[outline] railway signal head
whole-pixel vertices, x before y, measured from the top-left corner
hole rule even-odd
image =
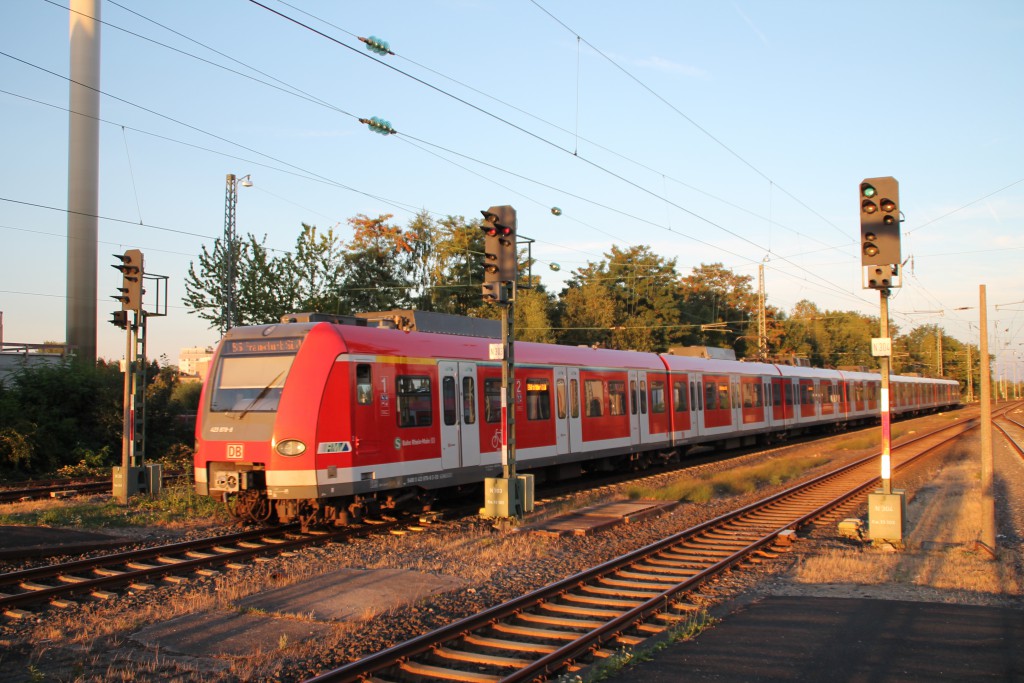
[[[123,255],[114,254],[115,258],[119,259],[120,263],[111,265],[122,273],[122,286],[118,288],[119,294],[112,297],[121,302],[122,311],[133,310],[140,313],[142,309],[142,296],[144,292],[142,285],[144,273],[143,266],[143,256],[141,251],[137,249],[126,250]]]
[[[516,246],[516,211],[512,206],[505,205],[491,207],[482,213],[484,219],[481,227],[485,233],[485,281],[516,282],[518,275],[518,256]],[[489,275],[495,280],[488,280]]]
[[[124,310],[116,310],[112,312],[112,319],[108,322],[122,329],[127,329],[129,323],[128,318],[128,312]]]
[[[498,303],[506,300],[504,296],[505,290],[504,285],[500,282],[485,282],[482,286],[482,298],[487,303]]]
[[[880,289],[896,286],[893,281],[901,261],[899,193],[898,181],[892,177],[866,178],[860,185],[861,260],[862,269],[866,269],[865,287]],[[875,277],[879,268],[886,272],[885,277]]]

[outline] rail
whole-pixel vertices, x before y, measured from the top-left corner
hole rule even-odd
[[[515,599],[310,679],[306,683],[429,680],[518,682],[544,680],[571,671],[573,666],[610,644],[633,645],[684,620],[697,608],[685,600],[688,593],[709,579],[758,555],[773,556],[772,547],[783,532],[802,528],[878,485],[878,453],[816,478]],[[980,418],[960,422],[906,441],[892,450],[896,472],[978,425]]]

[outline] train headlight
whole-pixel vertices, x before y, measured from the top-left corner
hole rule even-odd
[[[280,455],[289,457],[298,456],[305,452],[306,446],[302,441],[290,439],[279,442],[276,447],[276,450]]]

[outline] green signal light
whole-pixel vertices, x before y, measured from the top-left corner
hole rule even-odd
[[[862,196],[869,198],[873,198],[877,193],[876,189],[872,185],[868,184],[862,184]]]

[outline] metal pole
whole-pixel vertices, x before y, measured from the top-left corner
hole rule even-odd
[[[758,297],[758,338],[759,360],[764,361],[767,357],[767,343],[765,295],[764,272],[764,265],[762,262],[759,266],[759,276],[758,280],[759,284]]]
[[[145,422],[147,361],[146,324],[147,313],[141,310],[136,312],[135,361],[135,372],[133,376],[133,438],[132,467],[140,467],[144,465],[145,443]]]
[[[993,495],[994,463],[992,437],[992,418],[990,364],[988,349],[988,333],[986,291],[985,285],[980,285],[980,319],[981,409],[981,454],[982,536],[980,543],[994,558],[996,553],[995,512]]]
[[[882,490],[883,494],[891,494],[891,442],[890,385],[890,358],[883,355],[880,359],[881,381],[881,439],[882,443],[881,468]],[[890,289],[880,289],[880,336],[884,339],[889,339],[888,300]]]
[[[133,397],[134,355],[135,343],[134,336],[135,332],[133,322],[127,317],[125,357],[123,399],[122,467],[126,473],[129,467],[134,464],[134,441],[132,431],[133,427],[132,410]]]
[[[502,381],[503,385],[502,412],[503,423],[502,446],[503,476],[511,482],[516,476],[515,427],[515,404],[514,351],[514,308],[515,282],[502,283],[502,287],[509,287],[510,295],[503,306],[502,330],[504,349],[504,356]]]
[[[973,402],[974,398],[973,377],[973,372],[971,350],[970,342],[967,343],[967,374],[968,396],[968,402]]]
[[[66,329],[66,344],[75,348],[77,362],[94,366],[97,356],[97,274],[98,196],[100,52],[100,0],[72,0],[69,15],[70,61],[67,232]]]
[[[223,328],[221,333],[226,333],[233,323],[234,295],[234,274],[235,270],[234,255],[236,209],[237,203],[237,190],[236,175],[227,173],[226,180],[224,246],[225,261],[224,286],[224,299],[222,317]]]

